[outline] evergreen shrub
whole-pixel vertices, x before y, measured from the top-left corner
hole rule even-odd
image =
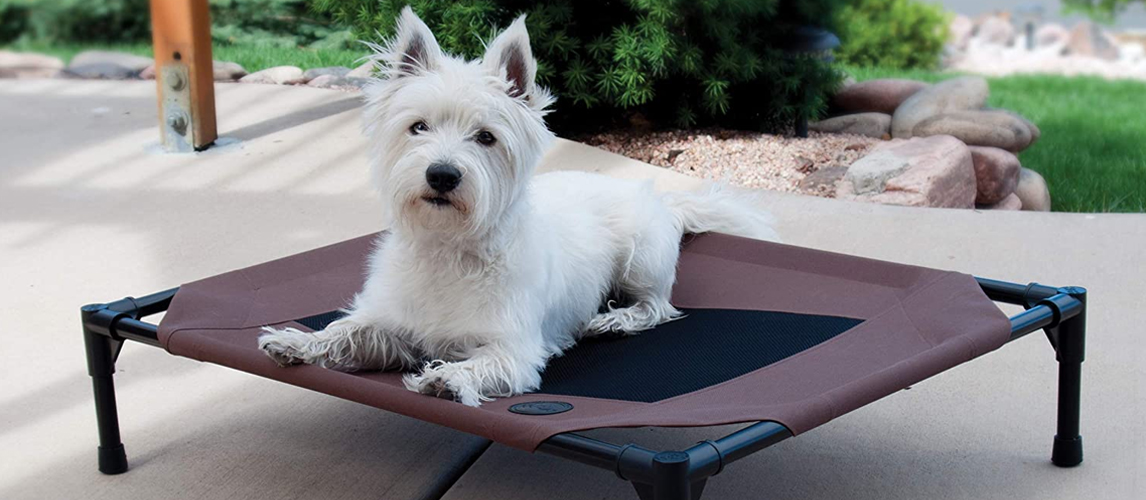
[[[802,112],[814,118],[825,109],[826,95],[837,87],[842,76],[819,55],[793,55],[783,50],[791,32],[801,25],[833,29],[834,13],[844,0],[531,0],[462,0],[450,2],[431,0],[311,0],[311,7],[350,27],[358,39],[374,41],[392,35],[397,14],[408,3],[430,27],[445,51],[475,59],[483,53],[483,43],[520,14],[526,14],[533,52],[539,61],[538,82],[548,86],[559,99],[550,121],[560,132],[618,125],[639,115],[659,126],[691,127],[713,125],[747,129],[784,130]]]

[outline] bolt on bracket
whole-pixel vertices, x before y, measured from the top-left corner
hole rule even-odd
[[[169,152],[191,152],[195,151],[194,129],[191,125],[191,99],[189,69],[186,65],[180,62],[171,62],[162,66],[156,75],[161,79],[159,84],[160,94],[161,142],[165,150]]]

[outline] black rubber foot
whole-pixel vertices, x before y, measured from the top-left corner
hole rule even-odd
[[[128,463],[124,445],[120,444],[113,447],[106,447],[100,446],[98,450],[98,455],[99,471],[104,474],[112,475],[124,473],[128,470]]]
[[[1072,467],[1077,466],[1083,461],[1082,440],[1081,435],[1072,439],[1063,439],[1056,435],[1054,441],[1052,456],[1052,463],[1057,466],[1062,467]]]

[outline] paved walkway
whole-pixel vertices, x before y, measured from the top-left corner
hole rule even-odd
[[[635,498],[626,484],[595,468],[493,446],[465,471],[482,442],[463,434],[135,345],[124,348],[117,375],[123,433],[133,470],[122,476],[101,476],[95,469],[95,425],[78,324],[78,305],[164,289],[179,283],[375,231],[381,222],[381,206],[368,187],[355,95],[303,88],[219,84],[220,131],[241,144],[197,155],[157,155],[153,83],[48,81],[0,81],[0,313],[4,361],[0,367],[0,499],[323,498],[438,498],[460,499]],[[1142,303],[1146,215],[1077,215],[906,209],[775,194],[764,200],[790,243],[1013,280],[1085,285],[1091,289],[1091,332],[1084,378],[1083,419],[1087,461],[1078,469],[1058,470],[1048,464],[1054,412],[1055,365],[1050,347],[1037,334],[732,466],[709,484],[705,498],[862,499],[1134,499],[1146,497],[1146,341]],[[546,168],[593,168],[612,175],[655,178],[663,188],[687,187],[695,180],[573,143],[561,143],[547,161]],[[599,430],[611,439],[684,447],[719,430]]]

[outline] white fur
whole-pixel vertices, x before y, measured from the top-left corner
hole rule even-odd
[[[750,201],[713,185],[701,192],[656,193],[649,182],[622,180],[581,172],[556,172],[533,177],[533,170],[554,138],[542,119],[553,98],[532,81],[536,70],[523,18],[519,18],[490,44],[482,60],[469,62],[443,54],[426,25],[407,7],[400,17],[397,37],[386,47],[377,47],[376,61],[386,76],[367,87],[366,129],[374,178],[394,218],[391,234],[380,241],[370,260],[367,282],[348,310],[349,315],[317,333],[267,328],[258,345],[282,365],[303,362],[344,370],[419,370],[405,375],[404,382],[411,391],[454,398],[467,405],[537,389],[546,362],[585,337],[611,332],[633,335],[681,315],[669,302],[682,232],[720,231],[775,241],[766,213],[752,208]],[[449,205],[431,204],[425,171],[432,162],[450,162],[464,173],[460,185],[448,194]],[[498,139],[491,147],[480,144],[473,137],[483,129]],[[429,126],[426,132],[413,134],[410,126],[421,120]],[[627,301],[621,306],[608,299],[619,296]]]

